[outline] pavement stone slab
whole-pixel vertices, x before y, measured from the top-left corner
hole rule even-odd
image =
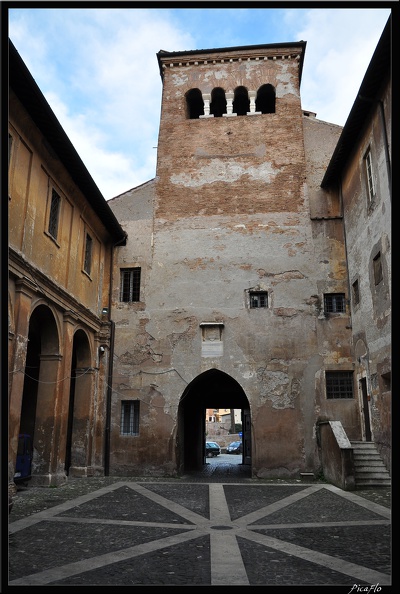
[[[378,504],[374,499],[347,492],[325,483],[230,481],[153,480],[108,478],[74,483],[60,489],[42,489],[40,494],[24,493],[9,518],[9,586],[115,586],[119,585],[148,586],[329,586],[360,587],[379,583],[380,587],[391,585],[391,506]],[[29,512],[21,510],[22,502],[34,498]]]

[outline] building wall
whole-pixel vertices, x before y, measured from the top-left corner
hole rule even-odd
[[[384,120],[379,103],[375,105],[344,172],[342,180],[342,195],[346,225],[346,240],[348,256],[349,282],[351,287],[358,280],[360,299],[357,305],[352,292],[352,324],[354,352],[360,407],[363,411],[361,423],[363,438],[366,439],[366,412],[370,419],[371,438],[376,444],[389,470],[391,465],[391,245],[391,200],[390,183],[384,126],[388,137],[388,153],[391,154],[391,85],[386,80],[380,96],[383,108]],[[370,202],[368,195],[365,161],[365,155],[369,146],[371,151],[375,198]],[[380,253],[383,273],[382,280],[376,285],[373,259]],[[360,383],[363,378],[366,382],[367,402],[363,402]]]
[[[36,484],[59,484],[65,482],[67,475],[104,474],[107,381],[110,339],[110,323],[102,319],[102,308],[109,305],[112,236],[72,179],[67,167],[57,156],[44,135],[33,122],[20,100],[10,88],[9,109],[10,159],[9,164],[9,273],[8,298],[9,328],[9,480],[14,478],[19,432],[27,433],[33,436],[32,481]],[[53,186],[61,198],[61,204],[57,237],[53,238],[49,232],[49,214]],[[90,274],[83,271],[86,232],[94,239]],[[98,355],[101,344],[104,348],[104,355]]]
[[[129,237],[126,247],[118,248],[113,276],[118,280],[119,268],[129,265],[143,266],[140,303],[120,304],[115,287],[112,311],[116,324],[110,472],[117,474],[175,473],[178,468],[177,449],[181,434],[179,410],[184,390],[205,371],[219,370],[240,384],[248,400],[251,415],[252,471],[254,476],[297,476],[299,472],[319,467],[315,435],[315,420],[326,415],[341,421],[352,438],[359,436],[358,408],[354,400],[348,402],[326,401],[324,369],[352,369],[348,313],[323,315],[323,292],[344,292],[348,297],[343,228],[338,202],[328,195],[321,195],[316,179],[332,153],[341,129],[302,116],[299,87],[299,48],[280,50],[285,58],[238,60],[241,55],[199,55],[195,65],[177,57],[172,68],[167,57],[165,63],[156,179],[109,202]],[[206,94],[221,86],[228,92],[243,84],[252,92],[267,82],[276,88],[276,113],[246,116],[188,119],[184,94],[194,86]],[[119,436],[120,406],[123,399],[140,400],[140,431],[138,436]],[[249,309],[249,290],[268,291],[269,308]],[[207,328],[214,322],[217,336],[209,337]]]

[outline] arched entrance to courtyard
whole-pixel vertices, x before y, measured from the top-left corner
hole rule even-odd
[[[205,463],[205,443],[206,439],[205,426],[205,413],[207,408],[225,408],[238,409],[242,410],[243,444],[243,450],[242,463],[251,466],[251,430],[250,407],[246,394],[238,382],[226,373],[216,369],[211,369],[196,377],[186,388],[180,400],[178,414],[177,458],[179,472],[186,472],[201,471]]]

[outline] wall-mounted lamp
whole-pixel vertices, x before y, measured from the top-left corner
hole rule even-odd
[[[100,346],[99,349],[99,355],[103,355],[105,351],[105,347],[104,346]]]
[[[103,316],[107,315],[109,310],[107,309],[109,308],[105,307],[102,309],[102,314]]]

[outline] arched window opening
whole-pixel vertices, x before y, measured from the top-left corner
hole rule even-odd
[[[210,114],[214,115],[214,117],[222,117],[223,114],[227,112],[227,103],[225,95],[225,91],[221,88],[214,88],[211,94]]]
[[[270,113],[275,113],[275,91],[274,87],[270,84],[266,84],[261,86],[258,90],[256,100],[256,111],[263,114]]]
[[[240,86],[235,89],[234,93],[233,108],[233,113],[236,113],[238,116],[245,115],[250,111],[250,101],[246,87]]]
[[[187,109],[188,119],[198,119],[200,115],[204,115],[204,103],[201,92],[197,87],[188,91],[186,95]]]

